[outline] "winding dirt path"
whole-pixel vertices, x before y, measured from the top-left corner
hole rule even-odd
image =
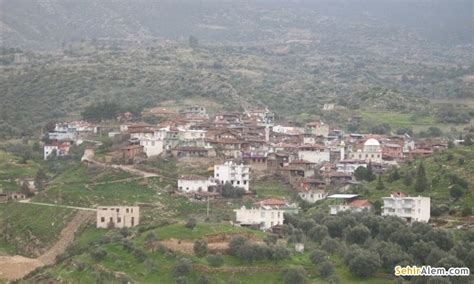
[[[22,278],[32,271],[42,266],[54,264],[57,256],[65,251],[68,246],[73,242],[75,234],[79,227],[84,223],[90,220],[92,220],[95,215],[93,211],[79,210],[77,214],[74,217],[62,231],[57,242],[42,255],[37,258],[31,258],[15,255],[17,256],[0,256],[0,280],[5,280],[8,282],[13,280]]]

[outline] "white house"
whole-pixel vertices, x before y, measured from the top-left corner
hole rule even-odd
[[[319,163],[323,162],[330,161],[330,152],[329,148],[316,144],[311,144],[313,145],[304,145],[299,147],[298,155],[298,159],[303,160],[305,160],[314,163]]]
[[[234,212],[236,212],[236,222],[240,224],[245,226],[258,225],[263,230],[267,230],[276,225],[282,225],[284,221],[284,210],[279,209],[275,209],[269,206],[263,206],[258,208],[254,208],[248,209],[244,206],[239,209],[235,209]]]
[[[339,200],[343,200],[343,203],[329,205],[331,215],[335,215],[340,212],[346,211],[357,212],[370,211],[374,208],[369,201],[364,199],[358,199],[359,195],[355,194],[334,194],[326,197],[329,198]]]
[[[178,189],[183,192],[208,192],[210,186],[216,185],[214,181],[212,179],[199,176],[195,175],[190,175],[186,176],[183,176],[178,179]]]
[[[380,144],[378,140],[372,138],[367,140],[364,144],[363,149],[360,149],[354,152],[350,153],[350,159],[357,160],[363,160],[367,162],[383,163],[382,162],[382,149]]]
[[[382,216],[397,216],[405,219],[409,222],[415,221],[420,222],[428,222],[430,218],[430,198],[418,196],[419,197],[408,197],[403,193],[397,192],[388,197],[384,197],[383,200],[384,203]]]
[[[47,160],[49,156],[55,152],[56,156],[60,157],[68,154],[70,149],[70,144],[66,142],[62,143],[60,143],[48,144],[44,145],[44,160]]]
[[[96,224],[97,228],[114,228],[133,227],[139,224],[139,206],[101,206],[97,208],[97,222]]]
[[[348,174],[353,175],[354,173],[357,168],[362,167],[367,167],[367,163],[363,161],[351,160],[342,160],[344,161],[339,161],[336,165],[336,171],[339,172]]]
[[[163,152],[164,146],[163,140],[159,139],[151,138],[142,138],[144,139],[140,139],[140,145],[143,146],[143,149],[147,157],[151,157],[160,155]]]
[[[224,184],[229,181],[233,186],[238,187],[242,187],[247,191],[249,190],[250,174],[250,166],[241,164],[239,166],[231,161],[228,161],[221,165],[214,165],[214,179],[219,182],[217,183]]]
[[[326,198],[327,196],[327,194],[325,190],[315,189],[310,189],[310,190],[298,192],[298,194],[301,199],[306,201],[310,203],[314,203],[320,200],[322,200]]]

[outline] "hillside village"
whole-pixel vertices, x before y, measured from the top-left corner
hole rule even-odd
[[[430,139],[416,140],[408,135],[376,135],[368,133],[345,133],[321,121],[307,123],[302,127],[276,121],[272,112],[267,109],[256,109],[243,112],[228,112],[209,115],[204,106],[192,106],[176,111],[160,107],[145,110],[141,115],[157,117],[161,122],[155,125],[133,120],[132,113],[124,113],[117,118],[117,123],[108,125],[76,121],[56,124],[54,131],[48,133],[49,142],[44,145],[44,160],[56,156],[66,156],[72,144],[87,144],[82,161],[86,163],[96,163],[130,165],[140,168],[147,159],[172,159],[199,169],[208,175],[185,174],[178,177],[175,192],[197,200],[206,200],[232,195],[253,195],[252,182],[268,175],[287,183],[302,201],[313,203],[326,199],[335,200],[335,204],[329,206],[328,211],[332,214],[347,210],[355,212],[374,210],[373,205],[363,195],[351,194],[350,190],[362,181],[357,175],[358,171],[375,177],[417,158],[429,156],[448,147],[447,141],[442,139]],[[293,200],[273,199],[256,202],[250,206],[235,209],[235,223],[244,226],[252,226],[267,230],[278,230],[284,222],[284,213],[297,212],[299,206]],[[430,197],[408,196],[404,192],[396,191],[392,195],[383,197],[382,215],[395,215],[413,221],[428,222],[430,218]],[[99,157],[93,155],[101,147],[100,134],[109,137],[109,151]],[[455,140],[455,144],[462,144],[464,140]]]

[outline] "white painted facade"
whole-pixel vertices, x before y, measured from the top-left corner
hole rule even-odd
[[[282,225],[284,221],[284,210],[276,209],[271,208],[266,206],[258,208],[254,208],[248,209],[244,206],[239,209],[235,209],[234,212],[236,212],[236,222],[242,225],[260,225],[261,230],[267,230],[276,225]]]
[[[305,160],[314,163],[319,163],[323,162],[330,161],[330,153],[329,149],[325,148],[325,149],[310,151],[306,150],[302,150],[298,151],[298,159],[303,160]]]
[[[242,164],[238,165],[230,161],[220,165],[214,165],[214,179],[221,184],[225,184],[226,182],[230,182],[233,186],[238,187],[242,187],[247,191],[249,190],[250,174],[250,167]]]
[[[59,150],[59,147],[56,145],[45,145],[44,148],[44,160],[47,160],[49,156],[54,152],[52,151],[56,151],[57,154]]]
[[[147,157],[151,157],[160,155],[163,152],[164,146],[163,140],[159,139],[151,138],[140,139],[140,145],[143,146],[143,149]]]
[[[181,177],[183,178],[178,179],[178,188],[180,191],[188,193],[189,192],[208,192],[209,185],[210,186],[215,185],[215,181],[214,183],[211,179],[200,178],[202,179],[194,178]]]
[[[326,198],[327,194],[324,190],[309,190],[307,191],[299,192],[298,194],[300,198],[310,203],[314,203],[320,200],[322,200]]]
[[[336,164],[336,171],[339,172],[348,174],[353,175],[355,171],[357,168],[362,167],[367,167],[367,163],[358,161],[351,162],[347,161],[344,162]]]
[[[101,206],[97,208],[97,228],[109,228],[109,226],[113,226],[115,228],[133,227],[139,224],[139,206]]]
[[[430,218],[430,198],[418,196],[419,197],[399,197],[392,195],[389,197],[384,197],[383,200],[384,204],[382,216],[396,216],[407,219],[409,221],[425,222],[426,224]]]
[[[184,140],[198,140],[205,139],[206,137],[207,131],[203,130],[192,130],[186,129],[188,130],[181,130],[183,131],[182,138]]]

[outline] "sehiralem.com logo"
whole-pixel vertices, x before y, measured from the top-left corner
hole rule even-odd
[[[442,267],[420,266],[396,266],[394,269],[395,276],[470,276],[470,269],[466,267],[458,267],[446,268]]]

